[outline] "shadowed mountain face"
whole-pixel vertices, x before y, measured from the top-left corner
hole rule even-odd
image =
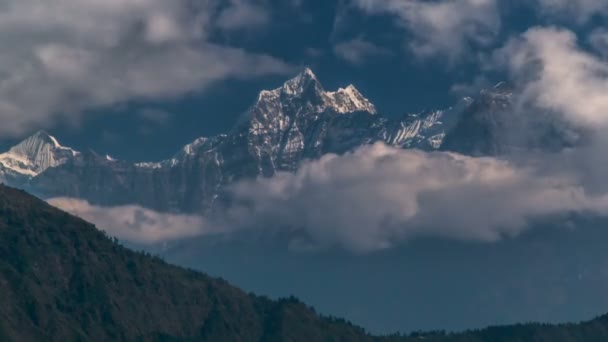
[[[89,341],[128,340],[169,341],[173,340],[214,341],[392,341],[498,342],[505,341],[599,342],[608,339],[608,319],[604,317],[578,325],[522,325],[449,335],[438,333],[418,333],[410,336],[372,337],[359,328],[340,320],[323,318],[295,299],[273,301],[244,293],[224,281],[169,265],[156,258],[127,250],[98,231],[91,225],[23,192],[0,185],[0,340],[5,341]]]

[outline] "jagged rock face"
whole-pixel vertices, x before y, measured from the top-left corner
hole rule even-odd
[[[45,198],[61,196],[83,198],[95,204],[110,205],[137,204],[157,210],[198,213],[212,207],[226,186],[237,180],[262,176],[267,177],[282,171],[295,171],[305,159],[314,159],[328,153],[345,153],[362,145],[382,141],[397,147],[409,148],[436,149],[440,147],[447,127],[453,125],[455,110],[437,111],[405,116],[402,120],[390,120],[378,114],[375,106],[352,85],[334,92],[325,91],[313,72],[308,69],[275,90],[260,92],[255,104],[248,111],[246,119],[237,124],[229,134],[208,138],[200,138],[186,146],[170,159],[155,163],[128,163],[97,155],[91,152],[75,154],[54,165],[46,163],[43,172],[27,177],[27,182],[9,182]]]
[[[259,175],[269,176],[279,171],[294,171],[303,160],[317,158],[326,153],[344,153],[362,145],[382,141],[394,146],[429,149],[436,149],[441,145],[446,125],[441,121],[447,116],[449,111],[439,111],[410,115],[401,120],[390,120],[377,114],[375,106],[368,100],[352,85],[334,92],[326,91],[308,68],[304,73],[287,82],[280,88],[270,91],[261,92],[256,103],[249,112],[250,120],[237,128],[238,136],[247,137],[248,154],[254,158]]]
[[[306,69],[303,73],[288,81],[281,87],[271,91],[262,91],[259,96],[257,102],[249,111],[249,120],[236,128],[237,135],[247,139],[248,152],[255,160],[259,175],[269,176],[278,171],[292,171],[297,167],[303,158],[313,158],[325,153],[332,152],[332,145],[328,146],[327,141],[329,131],[339,125],[345,125],[345,121],[359,121],[361,129],[360,134],[365,135],[376,133],[369,130],[371,122],[377,121],[375,107],[352,86],[333,92],[326,92],[311,70]]]

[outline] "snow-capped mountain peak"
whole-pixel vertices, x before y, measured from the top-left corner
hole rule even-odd
[[[29,177],[33,177],[50,168],[60,165],[77,156],[79,152],[67,147],[62,146],[55,138],[44,131],[39,131],[13,147],[8,152],[0,154],[0,168],[6,172],[12,172],[12,173]]]
[[[356,89],[352,84],[344,88],[339,88],[336,92],[325,91],[322,85],[311,69],[307,68],[295,77],[287,81],[280,87],[273,90],[265,90],[260,92],[257,102],[254,106],[252,112],[256,114],[264,113],[269,114],[276,111],[289,112],[285,109],[295,104],[296,107],[305,107],[309,108],[301,114],[309,113],[316,114],[329,110],[339,114],[345,114],[357,112],[367,112],[371,114],[377,114],[375,106]]]
[[[377,111],[374,105],[366,98],[351,84],[345,88],[340,88],[335,92],[327,92],[326,94],[329,99],[330,105],[337,113],[347,113],[359,111],[364,111],[373,114],[377,114]]]
[[[323,88],[317,78],[315,74],[308,68],[307,68],[295,77],[285,82],[281,88],[274,90],[290,97],[296,97],[301,96],[309,92],[313,92],[315,94],[319,94],[323,92]]]

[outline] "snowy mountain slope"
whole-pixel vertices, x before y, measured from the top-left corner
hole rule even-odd
[[[261,91],[244,118],[228,134],[200,138],[185,146],[172,157],[161,162],[130,163],[101,156],[92,152],[80,153],[60,145],[52,137],[39,134],[27,139],[9,152],[6,164],[27,175],[9,183],[29,190],[42,197],[68,196],[86,199],[93,203],[105,205],[138,204],[161,211],[182,212],[200,212],[212,207],[221,197],[225,186],[237,180],[262,176],[267,177],[282,171],[295,171],[304,160],[317,158],[328,153],[344,153],[365,144],[381,141],[397,147],[433,150],[441,147],[448,130],[455,125],[462,110],[468,103],[460,104],[452,109],[408,115],[398,120],[391,120],[379,114],[375,106],[352,85],[333,91],[326,91],[309,68],[276,89]],[[26,159],[27,163],[17,164],[17,157]],[[20,170],[13,165],[23,165]]]
[[[68,147],[61,146],[57,140],[44,131],[39,131],[12,148],[5,153],[0,154],[0,179],[6,178],[7,179],[26,179],[35,177],[49,168],[55,167],[61,165],[78,156],[80,153]]]

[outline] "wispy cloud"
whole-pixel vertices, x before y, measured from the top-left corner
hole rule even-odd
[[[608,30],[604,28],[598,28],[591,33],[589,37],[589,42],[596,53],[607,59],[608,55]]]
[[[483,242],[493,242],[517,235],[534,227],[534,219],[556,218],[560,220],[573,213],[599,215],[608,215],[608,190],[594,185],[595,179],[586,174],[586,150],[579,155],[566,152],[554,155],[539,155],[518,162],[489,157],[471,157],[450,153],[398,149],[381,144],[374,144],[341,156],[327,155],[318,160],[306,162],[296,173],[280,173],[272,177],[240,182],[230,187],[231,200],[227,206],[218,208],[209,217],[161,213],[137,206],[99,207],[81,200],[62,198],[50,199],[49,203],[91,222],[111,235],[133,242],[150,244],[199,236],[222,235],[236,235],[247,232],[288,237],[292,248],[310,250],[338,248],[358,253],[365,253],[394,247],[410,239],[425,237]]]
[[[334,53],[335,55],[353,65],[359,65],[363,64],[371,58],[391,54],[388,50],[360,37],[337,43],[334,47]]]
[[[249,8],[247,1],[236,1],[226,10],[220,1],[193,2],[184,0],[171,1],[157,0],[121,0],[103,1],[53,0],[42,2],[34,0],[10,0],[4,2],[0,14],[0,44],[12,47],[4,50],[0,56],[0,117],[4,123],[0,127],[0,135],[19,135],[35,126],[48,126],[56,123],[58,118],[77,120],[84,109],[137,99],[173,97],[204,88],[216,81],[228,78],[244,78],[267,74],[292,72],[287,64],[270,56],[250,53],[242,49],[211,42],[209,33],[230,29],[230,13],[238,13],[243,6]]]
[[[284,173],[268,179],[263,179],[237,184],[233,190],[237,204],[228,209],[229,217],[235,225],[248,225],[253,222],[262,227],[284,227],[311,245],[340,247],[359,252],[365,252],[392,247],[407,239],[418,237],[434,237],[478,241],[495,241],[505,236],[514,236],[528,228],[529,219],[587,211],[598,213],[608,213],[608,195],[589,197],[572,174],[546,173],[532,167],[519,165],[495,158],[476,158],[448,153],[428,153],[412,150],[402,150],[376,144],[343,156],[329,155],[306,164],[296,174]]]
[[[171,118],[171,113],[164,110],[151,108],[144,108],[138,112],[138,116],[142,119],[149,122],[156,124],[164,124],[168,122]]]
[[[412,40],[407,43],[411,51],[419,57],[442,56],[453,62],[467,56],[472,45],[485,45],[491,42],[498,33],[501,26],[501,20],[496,0],[464,0],[442,1],[400,0],[352,0],[353,4],[368,14],[388,14],[394,16],[400,25],[404,27],[412,36]]]
[[[199,216],[160,213],[137,206],[102,207],[89,204],[87,201],[67,198],[55,198],[47,201],[52,205],[97,225],[99,229],[106,231],[110,235],[136,243],[151,244],[202,235],[209,232],[208,226],[203,218]]]
[[[540,7],[542,13],[549,16],[556,16],[567,19],[573,19],[579,23],[585,23],[597,15],[604,15],[608,14],[608,2],[601,0],[536,0],[536,2]]]

